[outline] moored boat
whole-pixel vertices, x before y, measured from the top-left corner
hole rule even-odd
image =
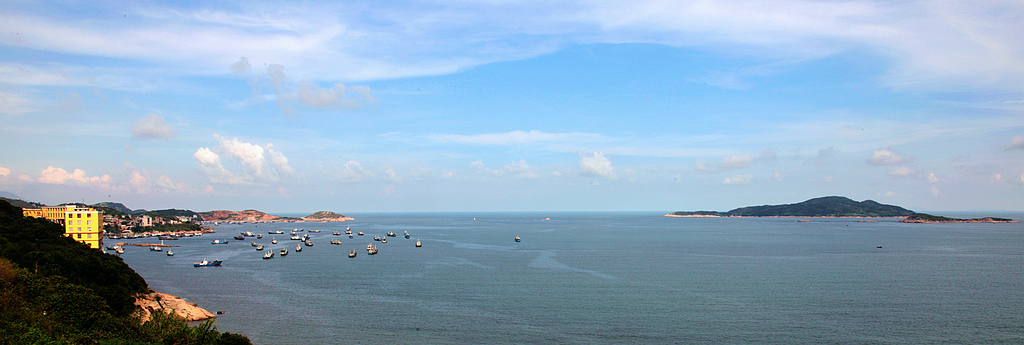
[[[517,235],[516,234],[515,241],[516,242],[521,242],[521,238]]]
[[[309,230],[309,232],[314,233],[319,233],[322,231],[320,230]]]
[[[258,246],[259,245],[255,242],[253,242],[250,244],[254,247]]]
[[[212,241],[211,240],[211,244],[227,244],[228,242],[227,240],[223,240],[217,239]]]
[[[367,249],[367,254],[370,255],[375,255],[378,251],[378,249],[374,246],[372,244],[368,244]]]
[[[415,247],[421,247],[422,245],[422,244],[418,238],[415,244]]]
[[[409,233],[406,230],[404,233],[404,237],[407,239],[409,239],[411,237]]]
[[[365,234],[362,232],[357,232],[357,235],[362,236]]]
[[[166,253],[167,256],[172,256],[174,255],[172,251],[170,250],[169,249]]]
[[[333,234],[331,235],[340,236],[340,232],[335,231],[331,233]]]
[[[281,249],[280,251],[280,255],[282,256],[286,256],[288,254],[288,250],[286,249]]]
[[[353,258],[356,257],[357,253],[357,252],[353,250],[354,251],[350,251],[350,253],[348,255],[349,258]]]
[[[204,267],[221,266],[222,261],[220,260],[209,261],[205,259],[203,261],[197,262],[194,263],[194,267]]]
[[[297,245],[295,249],[296,252],[301,252],[302,250],[302,249],[301,245]]]
[[[284,231],[280,230],[275,230],[277,231],[268,231],[268,234],[284,234]]]
[[[152,251],[162,251],[162,248],[157,246],[151,246],[150,249]]]
[[[308,240],[303,243],[307,246],[313,246],[313,243],[310,241]]]
[[[395,237],[397,236],[396,233],[390,231],[386,233],[386,236],[389,237]]]
[[[244,237],[240,235],[238,236],[234,236],[234,239],[239,240],[244,240]]]
[[[262,251],[265,247],[262,245],[258,245],[256,248],[257,251]]]
[[[265,252],[262,258],[264,259],[264,260],[273,258],[274,254],[272,251],[269,250]]]
[[[272,244],[276,244],[279,242],[275,239],[272,239]]]

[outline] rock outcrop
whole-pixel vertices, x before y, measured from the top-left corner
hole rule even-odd
[[[344,216],[333,212],[327,211],[319,211],[314,213],[307,216],[301,218],[302,221],[307,222],[342,222],[350,220],[354,220],[353,218]]]
[[[172,295],[156,292],[152,293],[138,296],[137,295],[135,305],[139,307],[141,314],[142,321],[145,322],[149,320],[152,314],[158,310],[164,312],[171,310],[183,318],[189,321],[198,321],[210,319],[216,317],[216,315],[204,309],[199,307],[194,303],[190,303],[178,297]]]
[[[218,210],[214,211],[202,212],[199,215],[203,221],[236,222],[281,222],[296,221],[299,219],[271,215],[257,210],[234,211],[224,210]]]

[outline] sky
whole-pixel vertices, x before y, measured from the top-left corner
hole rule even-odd
[[[15,0],[0,3],[0,189],[25,199],[53,205],[66,202],[120,202],[133,209],[258,210],[268,212],[603,211],[725,210],[752,205],[793,203],[831,194],[898,205],[914,210],[1024,211],[1024,24],[1024,2],[1016,1],[408,1],[238,1],[198,2],[100,1],[37,2]]]

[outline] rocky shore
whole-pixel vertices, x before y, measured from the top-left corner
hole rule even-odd
[[[173,310],[175,313],[188,321],[200,321],[215,318],[216,315],[204,309],[200,308],[194,303],[190,303],[178,297],[172,295],[156,292],[153,293],[137,296],[135,304],[140,309],[142,322],[148,321],[153,313],[159,310]]]

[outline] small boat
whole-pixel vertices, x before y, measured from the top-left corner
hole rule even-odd
[[[173,235],[160,235],[159,234],[158,239],[163,240],[177,240],[179,239],[178,236],[171,234]]]
[[[194,267],[204,267],[221,266],[222,261],[219,260],[209,261],[205,259],[203,261],[197,262],[194,263]]]
[[[262,245],[258,245],[256,248],[257,251],[262,251],[265,247]]]
[[[303,243],[307,246],[313,246],[313,243],[310,241],[308,240]]]
[[[284,234],[284,231],[280,230],[275,230],[277,231],[268,231],[268,234]]]
[[[262,239],[263,235],[262,237],[262,234],[258,234],[256,235],[257,239]]]
[[[301,245],[297,245],[295,249],[296,252],[301,252],[302,250],[302,249]]]
[[[293,231],[297,232],[301,232],[305,230],[303,229],[293,229]]]
[[[234,239],[239,240],[244,240],[244,237],[240,235],[238,236],[234,236]]]
[[[290,237],[290,240],[299,240],[302,238],[298,237],[300,236],[294,235]]]
[[[357,235],[362,236],[365,234],[362,232],[357,232]]]
[[[349,238],[353,238],[353,234],[350,233],[348,234]]]
[[[370,255],[374,255],[377,253],[378,249],[374,246],[372,244],[368,244],[367,249],[367,254]]]
[[[352,234],[351,230],[349,229],[351,228],[348,228],[345,230],[345,234]]]
[[[381,238],[378,236],[374,236],[373,239],[375,241],[381,241]]]
[[[521,242],[521,238],[517,235],[515,238],[515,242]]]
[[[354,251],[350,251],[350,253],[348,255],[349,258],[353,258],[356,257],[357,253],[357,252],[353,250]]]
[[[280,255],[282,256],[286,256],[288,254],[288,250],[286,249],[281,249],[280,251]]]
[[[329,242],[333,245],[341,245],[342,243],[342,241],[338,240],[332,240]]]
[[[242,232],[241,235],[247,237],[254,237],[255,235],[255,234],[249,231],[245,231],[247,232]]]
[[[153,246],[149,248],[151,249],[149,250],[154,251],[162,251],[162,248],[157,246]]]
[[[390,231],[388,232],[387,232],[386,236],[389,237],[395,237],[397,236],[396,233]]]
[[[383,243],[387,243],[387,238],[385,237],[386,238],[382,238],[381,241]]]
[[[250,244],[254,247],[258,246],[259,245],[255,242],[253,242]]]
[[[166,253],[167,256],[172,256],[174,255],[172,251],[168,250]]]
[[[114,246],[114,251],[118,254],[123,254],[124,252],[124,251],[123,247],[119,246]]]
[[[275,239],[272,239],[272,244],[276,244],[279,242]]]
[[[269,251],[266,251],[262,257],[264,260],[273,258],[274,254],[272,251],[268,250]]]
[[[320,230],[309,230],[309,232],[314,233],[319,233],[322,231]]]
[[[211,242],[211,244],[226,244],[229,242],[225,240],[216,239]]]
[[[415,244],[415,247],[421,247],[422,245],[422,244],[419,239],[418,239]]]
[[[331,233],[333,234],[331,235],[340,236],[340,232],[335,231]]]
[[[408,239],[410,238],[410,234],[406,231],[404,232],[404,236],[407,240]]]

